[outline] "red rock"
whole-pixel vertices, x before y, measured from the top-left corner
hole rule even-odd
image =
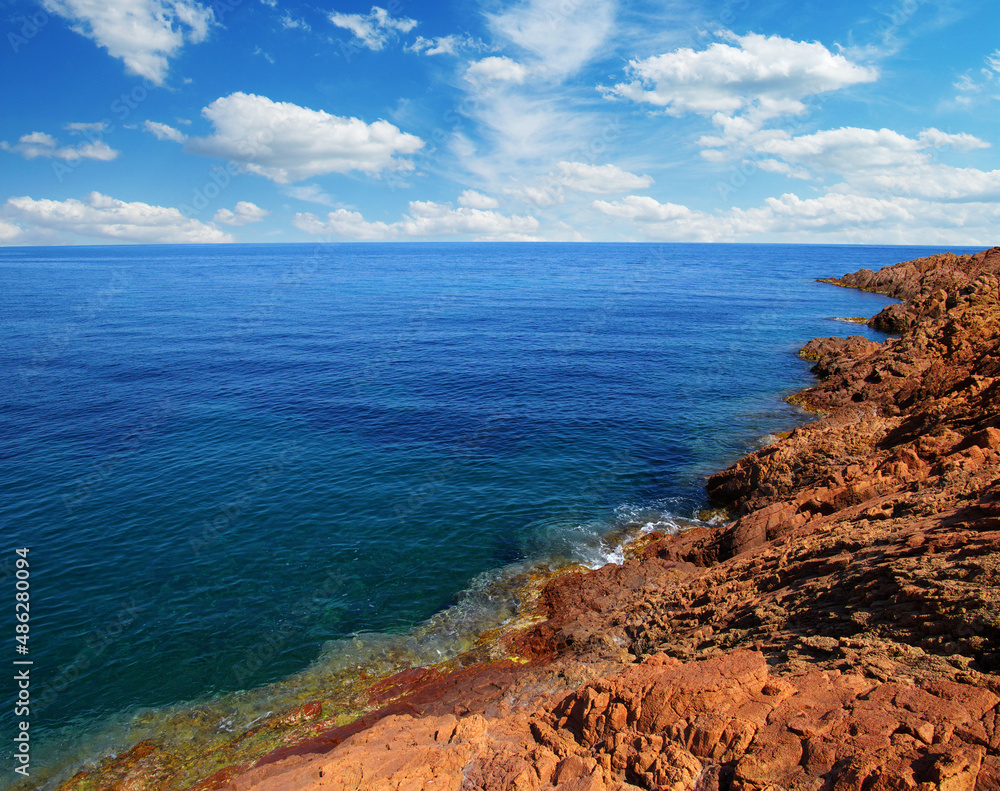
[[[728,526],[649,541],[626,564],[551,579],[537,598],[534,623],[489,650],[533,660],[477,662],[486,652],[465,658],[459,668],[410,669],[373,685],[366,699],[370,710],[353,724],[312,735],[259,759],[253,768],[231,767],[214,778],[234,791],[285,789],[506,789],[726,791],[785,789],[808,791],[1000,791],[1000,247],[970,256],[940,255],[843,277],[838,283],[903,298],[872,321],[901,334],[879,345],[861,338],[813,340],[803,350],[823,379],[796,399],[826,414],[711,477],[708,493],[737,516]],[[64,784],[63,788],[170,788],[171,757],[148,744]],[[322,715],[317,703],[288,714],[287,728]]]

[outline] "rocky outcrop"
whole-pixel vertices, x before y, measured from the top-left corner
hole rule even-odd
[[[761,653],[735,649],[715,658],[685,663],[659,654],[613,675],[600,677],[533,713],[488,718],[481,714],[389,715],[330,752],[265,765],[238,777],[229,787],[237,791],[279,791],[283,789],[534,789],[582,790],[806,788],[857,789],[875,787],[964,789],[987,788],[999,765],[994,756],[1000,732],[995,724],[998,695],[977,686],[946,681],[875,681],[861,674],[809,669],[782,675],[772,672]]]
[[[647,540],[621,565],[551,579],[534,604],[533,623],[504,637],[504,661],[468,657],[458,669],[413,669],[384,680],[367,691],[366,716],[349,724],[323,728],[256,761],[225,769],[194,787],[252,791],[276,789],[450,789],[744,791],[785,788],[818,791],[902,790],[990,791],[1000,784],[1000,247],[971,256],[937,256],[843,277],[837,284],[880,291],[904,299],[872,321],[899,334],[879,344],[860,338],[812,340],[803,350],[821,381],[795,401],[824,415],[711,477],[707,490],[734,515],[729,525]],[[98,788],[177,788],[134,772]]]

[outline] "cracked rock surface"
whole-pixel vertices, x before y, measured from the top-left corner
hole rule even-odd
[[[723,527],[658,538],[637,548],[623,565],[551,579],[536,602],[538,621],[507,636],[509,660],[471,664],[456,671],[410,670],[379,684],[366,718],[195,786],[250,791],[289,789],[440,789],[747,791],[752,789],[982,791],[1000,790],[1000,247],[967,256],[938,255],[832,281],[900,297],[871,323],[899,334],[879,344],[860,338],[812,340],[802,349],[821,381],[795,399],[825,415],[710,478],[708,492],[735,517]],[[131,788],[155,787],[134,776]]]

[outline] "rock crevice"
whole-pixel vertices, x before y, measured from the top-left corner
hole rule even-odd
[[[736,517],[728,525],[649,540],[621,565],[551,579],[537,599],[536,623],[506,636],[506,652],[518,661],[472,664],[454,672],[407,671],[374,687],[365,719],[341,729],[316,727],[312,739],[194,786],[239,791],[282,789],[470,789],[534,791],[763,791],[771,788],[816,791],[992,791],[1000,788],[1000,247],[969,256],[940,255],[831,281],[900,298],[870,323],[898,334],[879,344],[858,337],[811,340],[802,351],[821,380],[795,399],[824,415],[710,478],[709,495]]]

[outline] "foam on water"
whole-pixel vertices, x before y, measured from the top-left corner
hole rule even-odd
[[[299,701],[349,688],[348,679],[451,657],[515,616],[520,586],[540,571],[621,563],[631,537],[692,526],[705,503],[704,478],[754,447],[757,438],[787,429],[806,415],[779,398],[809,383],[808,365],[794,354],[806,339],[835,332],[877,337],[868,327],[829,323],[828,315],[874,315],[888,302],[880,296],[813,283],[815,278],[932,253],[918,249],[747,245],[403,245],[252,245],[0,250],[0,404],[7,419],[0,424],[0,519],[9,527],[9,546],[31,546],[39,597],[32,600],[32,657],[45,667],[53,695],[31,724],[37,766],[73,767],[147,737],[203,747]],[[80,308],[111,288],[98,316]],[[0,712],[0,733],[13,727],[10,710]]]
[[[335,698],[339,691],[345,710],[359,679],[380,679],[406,668],[439,665],[475,648],[484,634],[513,624],[527,595],[551,575],[574,567],[591,570],[625,561],[629,543],[650,532],[672,534],[705,523],[670,512],[665,501],[655,504],[624,503],[616,508],[611,522],[578,524],[555,521],[547,525],[532,524],[532,531],[545,536],[550,546],[534,558],[481,573],[456,598],[455,602],[422,623],[399,634],[367,633],[325,642],[318,657],[306,668],[272,684],[159,708],[133,707],[98,722],[79,720],[53,733],[36,761],[45,768],[34,787],[51,790],[82,769],[92,769],[103,757],[113,757],[147,738],[169,751],[181,749],[201,755],[218,748],[233,735],[244,733],[271,717],[314,700]],[[491,655],[488,647],[479,659]]]

